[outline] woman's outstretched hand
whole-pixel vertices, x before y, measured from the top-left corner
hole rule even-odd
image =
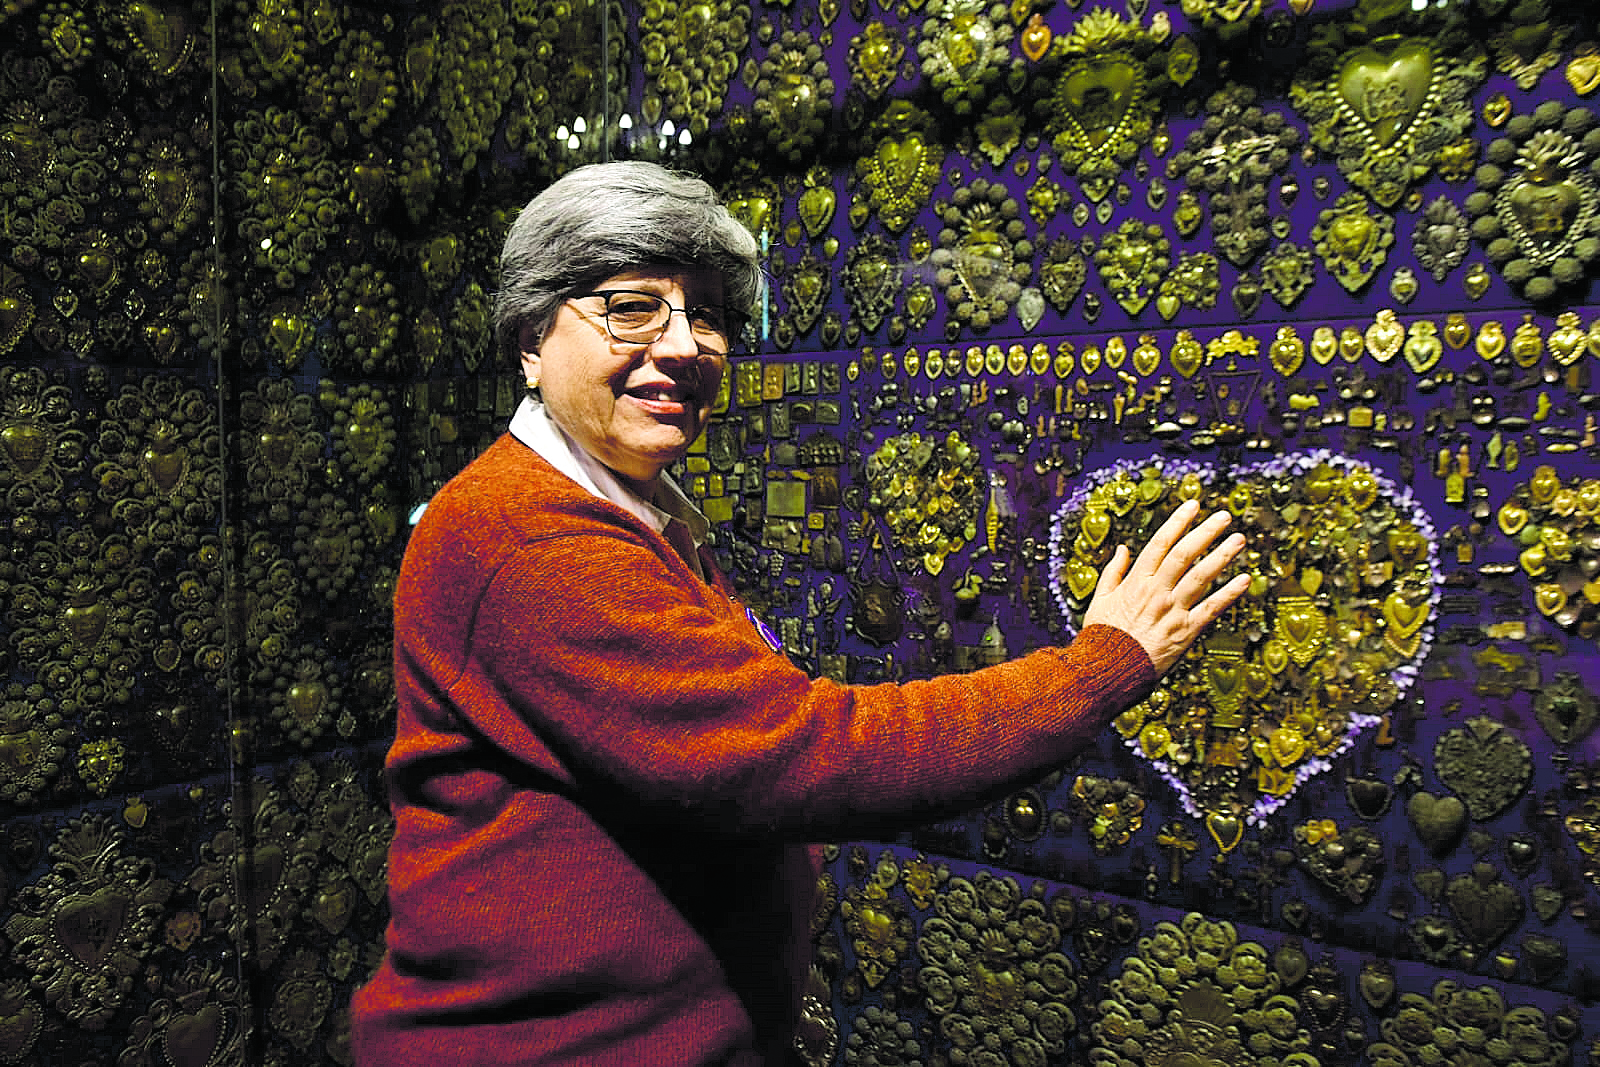
[[[1143,645],[1159,676],[1172,667],[1198,636],[1213,621],[1248,589],[1250,576],[1243,573],[1207,595],[1212,583],[1244,546],[1245,537],[1236,533],[1212,547],[1232,518],[1225,512],[1216,512],[1193,529],[1189,529],[1200,509],[1197,501],[1187,500],[1162,524],[1130,566],[1130,551],[1120,545],[1099,576],[1096,590],[1083,619],[1084,627],[1099,622],[1123,630]]]

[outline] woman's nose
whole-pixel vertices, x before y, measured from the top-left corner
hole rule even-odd
[[[652,358],[659,362],[690,362],[713,357],[710,353],[704,352],[694,335],[687,314],[672,308],[665,331],[652,345],[650,350]]]

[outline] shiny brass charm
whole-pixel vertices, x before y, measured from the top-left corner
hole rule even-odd
[[[1047,76],[1048,97],[1046,127],[1065,172],[1076,175],[1086,197],[1092,202],[1104,201],[1123,170],[1150,139],[1160,107],[1156,72],[1165,64],[1156,39],[1135,22],[1122,20],[1106,9],[1096,9],[1079,19],[1068,34],[1056,37],[1050,54],[1055,67]]]
[[[207,918],[228,930],[250,957],[270,967],[286,947],[295,920],[310,897],[318,864],[317,837],[308,833],[306,817],[290,812],[277,789],[257,780],[232,803],[247,805],[252,832],[246,840],[232,828],[221,830],[200,848],[201,862],[184,885],[194,893]]]
[[[885,317],[893,312],[896,299],[902,288],[899,251],[883,235],[866,234],[852,244],[846,256],[841,282],[851,314],[850,322],[867,334],[875,333]]]
[[[234,178],[230,191],[241,237],[252,252],[252,265],[281,290],[293,289],[296,278],[310,273],[313,256],[324,250],[336,231],[346,205],[338,193],[343,187],[324,141],[304,125],[294,113],[275,108],[250,113],[235,124],[226,152]]]
[[[1555,17],[1548,0],[1533,0],[1509,10],[1507,22],[1489,37],[1489,43],[1497,70],[1512,77],[1521,90],[1530,91],[1536,88],[1542,76],[1560,64],[1573,31],[1564,18]]]
[[[1529,1051],[1518,1056],[1525,1063],[1551,1067],[1571,1057],[1578,1028],[1566,1027],[1533,1004],[1507,1005],[1503,992],[1488,984],[1470,989],[1452,978],[1437,981],[1429,995],[1402,992],[1393,1008],[1393,1014],[1380,1023],[1381,1040],[1366,1046],[1366,1057],[1376,1064],[1400,1064],[1427,1056],[1423,1049],[1438,1048],[1437,1041],[1451,1047],[1462,1047],[1462,1041],[1522,1042]],[[1428,916],[1413,922],[1412,942],[1425,958],[1443,963],[1453,958],[1456,950],[1466,946],[1455,944],[1449,922],[1438,916]],[[1489,945],[1473,944],[1473,956],[1484,954]]]
[[[899,879],[899,868],[887,850],[863,885],[846,887],[839,906],[845,930],[855,954],[860,978],[867,989],[877,989],[908,957],[916,928],[902,901],[889,895]]]
[[[154,950],[164,905],[174,888],[167,880],[156,877],[153,863],[127,853],[124,836],[109,819],[91,814],[71,820],[49,847],[50,870],[14,895],[15,912],[5,924],[14,959],[31,974],[33,987],[42,991],[48,1004],[75,1025],[96,1030],[104,1028],[133,991],[133,980]]]
[[[50,575],[50,582],[16,583],[10,590],[11,641],[20,662],[44,683],[41,695],[50,694],[61,714],[85,717],[94,729],[105,729],[110,712],[131,700],[152,647],[156,630],[153,574],[139,563],[131,541],[120,534],[99,538],[88,528],[63,527],[54,540],[41,540],[16,558],[21,574]],[[90,772],[85,784],[99,784],[98,768],[110,769],[113,761],[91,761],[83,766]]]
[[[1312,233],[1317,253],[1321,256],[1325,267],[1348,292],[1355,293],[1365,286],[1387,258],[1394,241],[1394,219],[1389,213],[1372,213],[1365,198],[1358,193],[1345,193],[1332,207],[1321,212]]]
[[[783,275],[780,285],[785,309],[774,329],[774,337],[780,348],[788,348],[797,337],[809,332],[819,319],[832,289],[831,274],[827,266],[808,251],[800,261],[788,268]]]
[[[65,385],[53,384],[42,368],[13,366],[0,370],[0,514],[8,518],[10,531],[22,544],[47,533],[50,521],[69,510],[81,517],[91,504],[78,493],[67,494],[67,487],[84,473],[89,455],[81,418],[71,403],[71,393]]]
[[[179,131],[157,128],[140,132],[124,157],[119,175],[124,185],[124,197],[135,203],[152,236],[165,246],[173,246],[191,234],[209,210],[209,176],[199,148],[191,136]]]
[[[927,0],[917,48],[923,74],[957,116],[970,115],[1008,70],[1022,63],[1010,54],[1010,42],[1013,32],[1004,3],[987,0]]]
[[[851,84],[871,100],[881,99],[898,77],[901,62],[905,55],[906,46],[898,31],[877,19],[867,23],[860,32],[852,37],[847,58],[847,65],[851,75]]]
[[[1436,282],[1442,281],[1448,273],[1460,265],[1464,260],[1470,244],[1470,224],[1460,208],[1449,198],[1441,196],[1431,202],[1413,230],[1413,249],[1421,266],[1430,272]]]
[[[326,439],[315,424],[315,402],[311,396],[296,393],[290,380],[281,378],[260,379],[255,390],[244,395],[240,402],[241,428],[238,445],[250,491],[249,501],[277,522],[288,522],[306,503],[306,492],[312,482]]]
[[[1384,208],[1394,209],[1414,183],[1426,177],[1442,146],[1462,138],[1471,126],[1470,96],[1487,76],[1487,58],[1464,31],[1447,29],[1434,37],[1390,35],[1363,42],[1365,28],[1351,22],[1320,39],[1290,89],[1290,102],[1310,123],[1312,145],[1335,158],[1351,185],[1368,194]]]
[[[128,1050],[138,1052],[144,1063],[185,1062],[206,1064],[242,1060],[244,1033],[241,1017],[241,994],[237,977],[220,965],[197,959],[186,960],[179,972],[162,975],[156,999],[132,1025],[128,1038]]]
[[[1485,252],[1509,282],[1531,301],[1546,300],[1563,287],[1580,283],[1600,255],[1600,191],[1591,168],[1597,157],[1567,124],[1569,113],[1579,126],[1592,121],[1583,110],[1568,111],[1552,100],[1540,106],[1525,123],[1506,127],[1507,135],[1490,143],[1491,163],[1478,169],[1480,190],[1467,198],[1466,209],[1473,218],[1473,234],[1485,243]]]
[[[639,20],[640,46],[646,77],[646,111],[654,110],[700,137],[709,127],[711,119],[721,113],[727,89],[749,44],[750,7],[725,0],[703,0],[686,6],[653,1],[643,7]]]
[[[1297,859],[1305,870],[1350,903],[1359,905],[1367,901],[1382,881],[1386,864],[1381,839],[1369,828],[1359,824],[1341,829],[1333,819],[1319,819],[1296,825],[1292,832]]]
[[[1315,279],[1315,258],[1310,251],[1292,242],[1285,241],[1274,246],[1264,257],[1261,264],[1262,287],[1285,309],[1293,308],[1310,288]]]
[[[1186,253],[1161,282],[1155,299],[1158,312],[1166,321],[1171,321],[1183,306],[1204,310],[1215,306],[1220,286],[1218,260],[1210,252]]]
[[[1523,574],[1533,581],[1534,608],[1568,633],[1589,639],[1600,632],[1600,511],[1600,480],[1589,478],[1562,479],[1553,467],[1541,464],[1526,483],[1517,487],[1496,512],[1497,527],[1519,548],[1518,564]]]
[[[757,125],[770,149],[779,157],[798,164],[816,144],[833,109],[834,84],[820,44],[809,34],[791,30],[783,33],[760,65],[760,75],[755,85],[756,99],[752,107]]]
[[[1108,290],[1129,315],[1136,315],[1148,304],[1171,261],[1171,243],[1159,226],[1128,219],[1115,231],[1105,237],[1094,254],[1094,264]]]
[[[1563,747],[1580,742],[1589,735],[1600,720],[1600,701],[1585,687],[1581,676],[1575,672],[1561,671],[1556,674],[1554,682],[1534,696],[1534,707],[1537,720],[1548,736],[1557,744]]]
[[[1025,229],[1020,219],[1020,207],[1003,185],[979,178],[954,192],[950,201],[935,205],[943,224],[937,246],[929,258],[935,269],[935,282],[944,290],[949,311],[946,326],[946,335],[952,340],[963,326],[983,331],[1004,318],[1020,294],[1021,284],[1031,273],[1031,245],[1024,240]]]
[[[903,232],[926,203],[941,172],[945,151],[934,139],[933,124],[930,116],[906,100],[893,100],[872,127],[875,144],[870,153],[857,161],[856,173],[861,189],[856,198],[860,211],[875,213],[886,228],[894,233]]]
[[[1080,243],[1065,235],[1052,240],[1045,249],[1040,271],[1041,291],[1051,306],[1061,313],[1067,312],[1086,282],[1088,264],[1087,256],[1093,252],[1093,244],[1086,238]]]
[[[866,471],[869,493],[867,510],[885,521],[898,547],[912,558],[920,559],[931,573],[937,573],[946,557],[977,536],[977,513],[988,482],[981,474],[978,452],[953,431],[942,438],[913,432],[888,438],[867,461]]]
[[[1072,795],[1088,823],[1091,843],[1098,855],[1104,856],[1127,844],[1142,827],[1146,800],[1129,782],[1119,779],[1108,779],[1091,775],[1080,775],[1074,781]]]

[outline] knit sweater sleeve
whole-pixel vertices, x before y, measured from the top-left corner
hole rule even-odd
[[[452,699],[497,748],[530,765],[558,764],[576,788],[631,798],[646,819],[694,820],[713,831],[757,830],[814,839],[878,820],[906,823],[964,809],[1007,785],[1043,774],[1071,756],[1154,681],[1151,664],[1138,644],[1119,630],[1092,626],[1070,644],[972,673],[894,685],[848,686],[810,677],[766,645],[740,608],[695,579],[643,531],[619,520],[534,539],[505,554],[470,611],[474,622],[467,666],[455,683]],[[450,582],[434,592],[451,601],[471,584]]]

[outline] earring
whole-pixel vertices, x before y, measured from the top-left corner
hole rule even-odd
[[[528,376],[525,382],[526,388],[530,390],[537,389],[540,385],[540,379],[536,376]]]

